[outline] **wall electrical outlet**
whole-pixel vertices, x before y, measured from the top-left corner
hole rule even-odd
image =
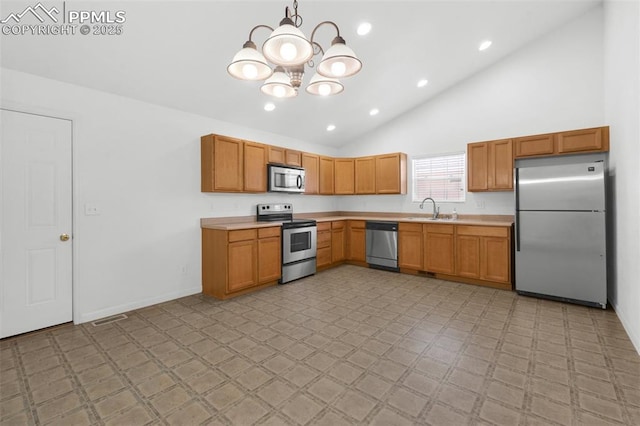
[[[484,200],[477,200],[476,203],[476,208],[479,209],[485,209],[486,205]]]
[[[188,265],[183,265],[180,267],[180,271],[182,275],[187,275],[189,271]]]
[[[100,212],[98,207],[94,204],[85,204],[85,215],[88,216],[95,216],[100,215]]]

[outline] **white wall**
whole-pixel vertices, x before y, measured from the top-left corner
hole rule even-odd
[[[336,210],[336,201],[332,197],[310,196],[283,196],[271,194],[204,194],[200,192],[200,136],[209,133],[219,133],[327,155],[336,154],[332,149],[257,131],[211,119],[2,68],[0,84],[2,88],[2,107],[72,119],[74,128],[74,210],[75,220],[74,239],[75,265],[74,288],[74,319],[82,322],[162,301],[201,291],[200,218],[239,215],[254,215],[256,203],[283,201],[292,202],[298,212]],[[84,216],[84,206],[88,203],[97,205],[100,216]],[[187,274],[181,274],[186,265]]]
[[[440,94],[429,102],[362,137],[340,150],[340,155],[355,156],[401,150],[410,156],[466,151],[466,143],[550,132],[605,125],[603,108],[602,65],[603,44],[602,37],[602,7],[597,7],[581,17],[525,47],[482,72]],[[446,214],[455,207],[459,213],[496,214],[514,214],[513,192],[494,193],[467,193],[467,200],[465,204],[453,203],[442,206],[441,211]],[[341,210],[360,210],[418,212],[417,203],[411,203],[411,180],[407,196],[375,196],[343,197],[340,201]],[[484,204],[486,208],[479,208],[478,203]]]
[[[610,168],[612,177],[615,233],[612,250],[613,261],[610,281],[609,298],[626,330],[640,354],[640,286],[638,281],[640,276],[640,228],[638,222],[640,215],[640,26],[640,6],[638,2],[607,0],[604,5],[605,42],[604,49],[605,76],[604,80],[605,94],[605,117],[611,128]]]

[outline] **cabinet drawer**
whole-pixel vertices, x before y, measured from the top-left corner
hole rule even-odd
[[[400,222],[399,225],[399,231],[414,232],[422,232],[422,226],[424,226],[420,223],[412,223]]]
[[[455,233],[454,232],[454,225],[442,225],[430,224],[426,224],[425,227],[425,231],[432,233],[451,234]]]
[[[482,226],[457,226],[457,234],[460,235],[482,236],[503,237],[509,237],[509,228],[504,227]]]
[[[248,240],[257,239],[257,229],[245,229],[243,230],[239,230],[229,231],[228,236],[228,241],[231,242]]]
[[[331,232],[325,231],[321,231],[323,232],[318,232],[317,237],[317,248],[331,247]]]
[[[318,222],[317,225],[317,230],[318,232],[330,230],[331,228],[331,222],[327,221],[329,222]]]
[[[352,228],[359,228],[364,229],[365,227],[365,221],[360,221],[352,220],[350,221],[349,222],[349,226]]]
[[[344,221],[333,221],[332,224],[332,229],[343,229],[344,227]]]
[[[258,231],[258,238],[264,238],[280,236],[281,232],[281,228],[279,227],[270,227],[268,228],[259,228]]]

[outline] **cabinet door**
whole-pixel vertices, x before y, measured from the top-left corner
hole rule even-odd
[[[261,284],[275,281],[281,277],[281,241],[279,236],[275,237],[263,238],[258,240],[258,283]]]
[[[455,274],[454,228],[453,225],[424,225],[424,240],[425,270],[431,272],[450,274]]]
[[[355,159],[355,194],[375,194],[376,169],[375,168],[375,157],[364,157]]]
[[[494,190],[513,190],[513,148],[512,140],[508,139],[509,140],[493,141],[489,143],[488,162],[488,188]]]
[[[302,156],[302,166],[305,170],[305,194],[319,194],[319,156],[311,154],[303,153]]]
[[[227,292],[230,293],[244,289],[256,285],[257,281],[257,268],[258,264],[257,251],[257,240],[242,241],[229,243],[228,248],[228,271]]]
[[[365,221],[349,221],[348,228],[347,255],[347,259],[357,261],[366,261],[366,240]]]
[[[294,166],[298,166],[298,167],[302,166],[302,154],[300,151],[292,150],[287,150],[289,149],[285,150],[285,163],[288,165]]]
[[[458,235],[456,238],[456,272],[458,276],[473,278],[480,278],[480,237],[471,235]]]
[[[269,146],[268,149],[268,162],[270,163],[285,164],[285,149],[280,147],[273,146]]]
[[[468,178],[467,190],[471,192],[476,191],[484,191],[488,190],[488,143],[483,142],[481,143],[474,143],[468,144],[468,151],[467,155],[468,159],[467,179]]]
[[[267,160],[267,147],[261,144],[245,141],[244,146],[244,190],[248,192],[266,192],[267,188],[267,172],[266,168]]]
[[[375,167],[376,175],[375,187],[378,194],[406,194],[406,158],[405,154],[396,153],[376,156],[376,163]]]
[[[337,222],[332,222],[331,241],[331,259],[332,263],[343,261],[345,258],[345,236],[344,221],[339,221]]]
[[[243,190],[243,142],[237,139],[216,135],[214,143],[214,190],[225,192],[238,192]]]
[[[330,246],[328,247],[318,248],[317,250],[317,254],[316,263],[318,268],[330,265],[331,263],[332,255],[332,251]],[[331,235],[331,232],[328,232],[329,235]]]
[[[423,250],[423,230],[421,224],[413,223],[401,223],[399,224],[398,243],[398,262],[400,268],[406,268],[416,270],[423,270],[424,266],[423,259],[424,259]]]
[[[515,151],[515,158],[544,155],[551,155],[555,153],[554,144],[554,134],[544,134],[542,135],[538,135],[516,138],[514,139]]]
[[[334,193],[342,195],[349,194],[354,194],[355,190],[354,180],[355,176],[354,159],[335,159],[334,164],[334,185],[335,189]]]
[[[320,157],[319,170],[319,175],[320,179],[319,184],[319,193],[325,195],[334,195],[334,159],[329,157]]]
[[[609,147],[608,127],[603,128],[596,128],[577,130],[576,131],[562,132],[557,134],[557,143],[558,153],[562,154],[567,153],[589,151],[608,151]]]
[[[510,241],[508,238],[490,237],[482,237],[481,258],[481,278],[487,280],[507,283],[511,282],[510,275]]]

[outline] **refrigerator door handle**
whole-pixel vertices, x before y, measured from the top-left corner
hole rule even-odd
[[[519,222],[520,218],[519,209],[519,168],[514,168],[514,178],[515,210],[515,239],[516,251],[520,252],[520,235]]]

